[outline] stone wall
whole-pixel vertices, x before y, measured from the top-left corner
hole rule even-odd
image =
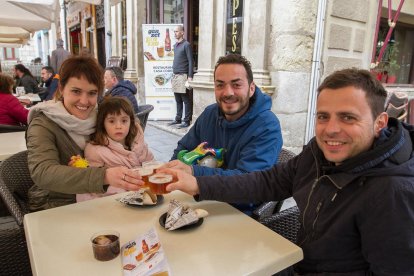
[[[300,152],[304,141],[306,126],[306,120],[308,105],[308,94],[310,82],[311,66],[315,33],[317,5],[317,1],[299,0],[292,1],[272,1],[270,21],[271,28],[268,51],[268,62],[272,85],[276,87],[273,97],[273,111],[278,117],[281,124],[284,143],[284,147],[295,152]]]
[[[362,0],[351,0],[347,1],[337,0],[329,2],[327,10],[324,53],[324,67],[323,76],[329,75],[336,70],[351,67],[355,67],[369,69],[371,59],[372,45],[374,37],[376,17],[377,5],[376,1]]]

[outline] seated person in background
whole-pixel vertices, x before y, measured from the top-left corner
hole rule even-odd
[[[23,107],[23,106],[20,102],[12,93],[14,81],[11,77],[3,73],[0,73],[0,124],[11,125],[22,125],[20,124],[27,125],[27,119],[29,110]]]
[[[224,148],[224,163],[221,168],[212,168],[196,165],[189,166],[178,160],[170,161],[165,167],[181,169],[196,176],[221,175],[232,175],[267,169],[276,163],[283,144],[280,125],[276,116],[271,110],[272,101],[270,97],[262,92],[254,83],[250,62],[242,56],[235,54],[230,54],[220,58],[216,64],[214,74],[215,95],[217,103],[208,106],[198,118],[193,126],[185,136],[178,142],[178,146],[175,150],[171,160],[177,159],[177,154],[182,150],[191,151],[203,142],[208,142],[208,147],[217,148]],[[257,206],[251,204],[238,204],[234,206],[248,214]]]
[[[40,89],[36,80],[28,69],[22,64],[15,64],[13,68],[14,75],[16,78],[16,87],[23,86],[25,90],[25,93],[39,93]]]
[[[40,95],[41,99],[44,100],[49,100],[53,99],[55,93],[58,88],[59,79],[59,75],[54,73],[54,71],[52,67],[48,66],[43,66],[41,72],[41,77],[43,82],[42,87],[46,88],[46,91]]]
[[[154,160],[154,157],[144,140],[144,133],[139,123],[135,119],[135,114],[132,106],[126,98],[116,96],[104,99],[99,106],[96,125],[96,132],[91,135],[91,139],[85,147],[85,158],[91,167],[105,167],[107,168],[119,166],[130,168],[141,166],[142,162]],[[109,187],[105,194],[99,193],[77,194],[77,200],[78,202],[126,191],[123,188]]]
[[[301,226],[297,238],[297,244],[303,249],[304,259],[294,266],[295,275],[414,275],[414,154],[413,150],[414,136],[414,127],[400,122],[394,118],[389,118],[383,107],[388,93],[369,71],[356,69],[345,69],[334,73],[326,78],[318,88],[318,92],[315,131],[316,137],[312,139],[299,155],[285,163],[275,165],[271,169],[242,175],[230,176],[194,177],[179,170],[163,170],[176,174],[178,181],[167,186],[168,191],[179,189],[192,195],[198,195],[198,200],[217,200],[229,202],[238,202],[282,200],[293,196],[301,212],[300,219]]]
[[[76,168],[68,165],[72,157],[83,156],[83,152],[90,135],[95,132],[98,95],[103,93],[103,70],[94,58],[74,56],[65,60],[60,69],[60,80],[59,84],[61,95],[58,100],[41,102],[30,109],[29,118],[29,126],[27,132],[28,164],[31,176],[35,184],[30,188],[28,193],[30,210],[34,211],[56,207],[76,202],[76,194],[85,193],[104,193],[111,186],[131,190],[138,190],[143,183],[140,174],[124,166],[120,166],[109,168],[102,167]]]
[[[106,67],[104,77],[104,82],[105,88],[109,90],[105,96],[119,96],[126,97],[131,103],[134,109],[134,113],[138,113],[138,104],[135,95],[137,94],[137,90],[134,84],[128,80],[124,80],[123,75],[123,70],[119,67]]]

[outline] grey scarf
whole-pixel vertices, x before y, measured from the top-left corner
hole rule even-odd
[[[28,120],[29,124],[33,118],[42,113],[57,124],[67,132],[68,134],[76,143],[82,150],[85,148],[86,143],[89,139],[89,135],[93,133],[95,130],[97,111],[97,107],[93,110],[87,119],[83,120],[76,117],[72,115],[67,111],[62,102],[46,101],[47,102],[42,102],[32,107],[29,113]]]

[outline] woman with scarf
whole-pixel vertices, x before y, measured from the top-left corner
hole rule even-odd
[[[54,101],[43,102],[31,108],[29,115],[29,127],[27,133],[28,163],[32,178],[35,184],[29,191],[29,205],[31,211],[46,209],[64,205],[76,202],[76,193],[104,193],[111,186],[131,190],[139,190],[139,185],[143,183],[138,173],[126,167],[101,168],[93,167],[80,168],[72,166],[74,160],[82,156],[88,138],[95,130],[98,96],[102,96],[103,86],[103,72],[95,59],[89,57],[75,56],[66,60],[61,66],[59,86],[60,96]]]

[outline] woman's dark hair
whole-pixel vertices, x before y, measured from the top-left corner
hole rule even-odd
[[[2,73],[0,73],[0,93],[5,94],[10,94],[12,93],[12,89],[14,82],[13,78],[10,76],[6,74]]]
[[[25,75],[28,75],[32,77],[33,78],[34,78],[32,74],[29,69],[28,69],[22,64],[18,64],[14,65],[15,70],[19,70],[21,72]]]
[[[365,92],[365,96],[369,105],[374,119],[380,114],[384,112],[386,97],[387,99],[387,92],[382,85],[369,71],[361,69],[354,68],[350,68],[337,71],[325,78],[324,80],[318,88],[318,95],[325,89],[338,89],[350,86],[361,89]]]
[[[125,145],[131,150],[133,142],[138,134],[143,136],[143,131],[141,127],[136,122],[134,110],[131,104],[126,98],[120,97],[114,96],[116,97],[107,97],[99,104],[98,111],[96,126],[96,131],[91,136],[91,143],[96,145],[100,145],[107,146],[109,143],[106,130],[104,125],[105,119],[108,115],[120,115],[122,110],[129,116],[130,120],[130,127],[129,132],[125,139]]]
[[[103,75],[104,71],[94,58],[90,57],[82,56],[71,56],[63,62],[60,68],[59,73],[60,80],[59,82],[61,91],[63,90],[70,78],[74,77],[78,79],[82,77],[86,78],[88,82],[97,86],[99,96],[101,96],[103,92],[104,86]],[[58,96],[55,100],[62,100],[61,94],[59,90]]]

